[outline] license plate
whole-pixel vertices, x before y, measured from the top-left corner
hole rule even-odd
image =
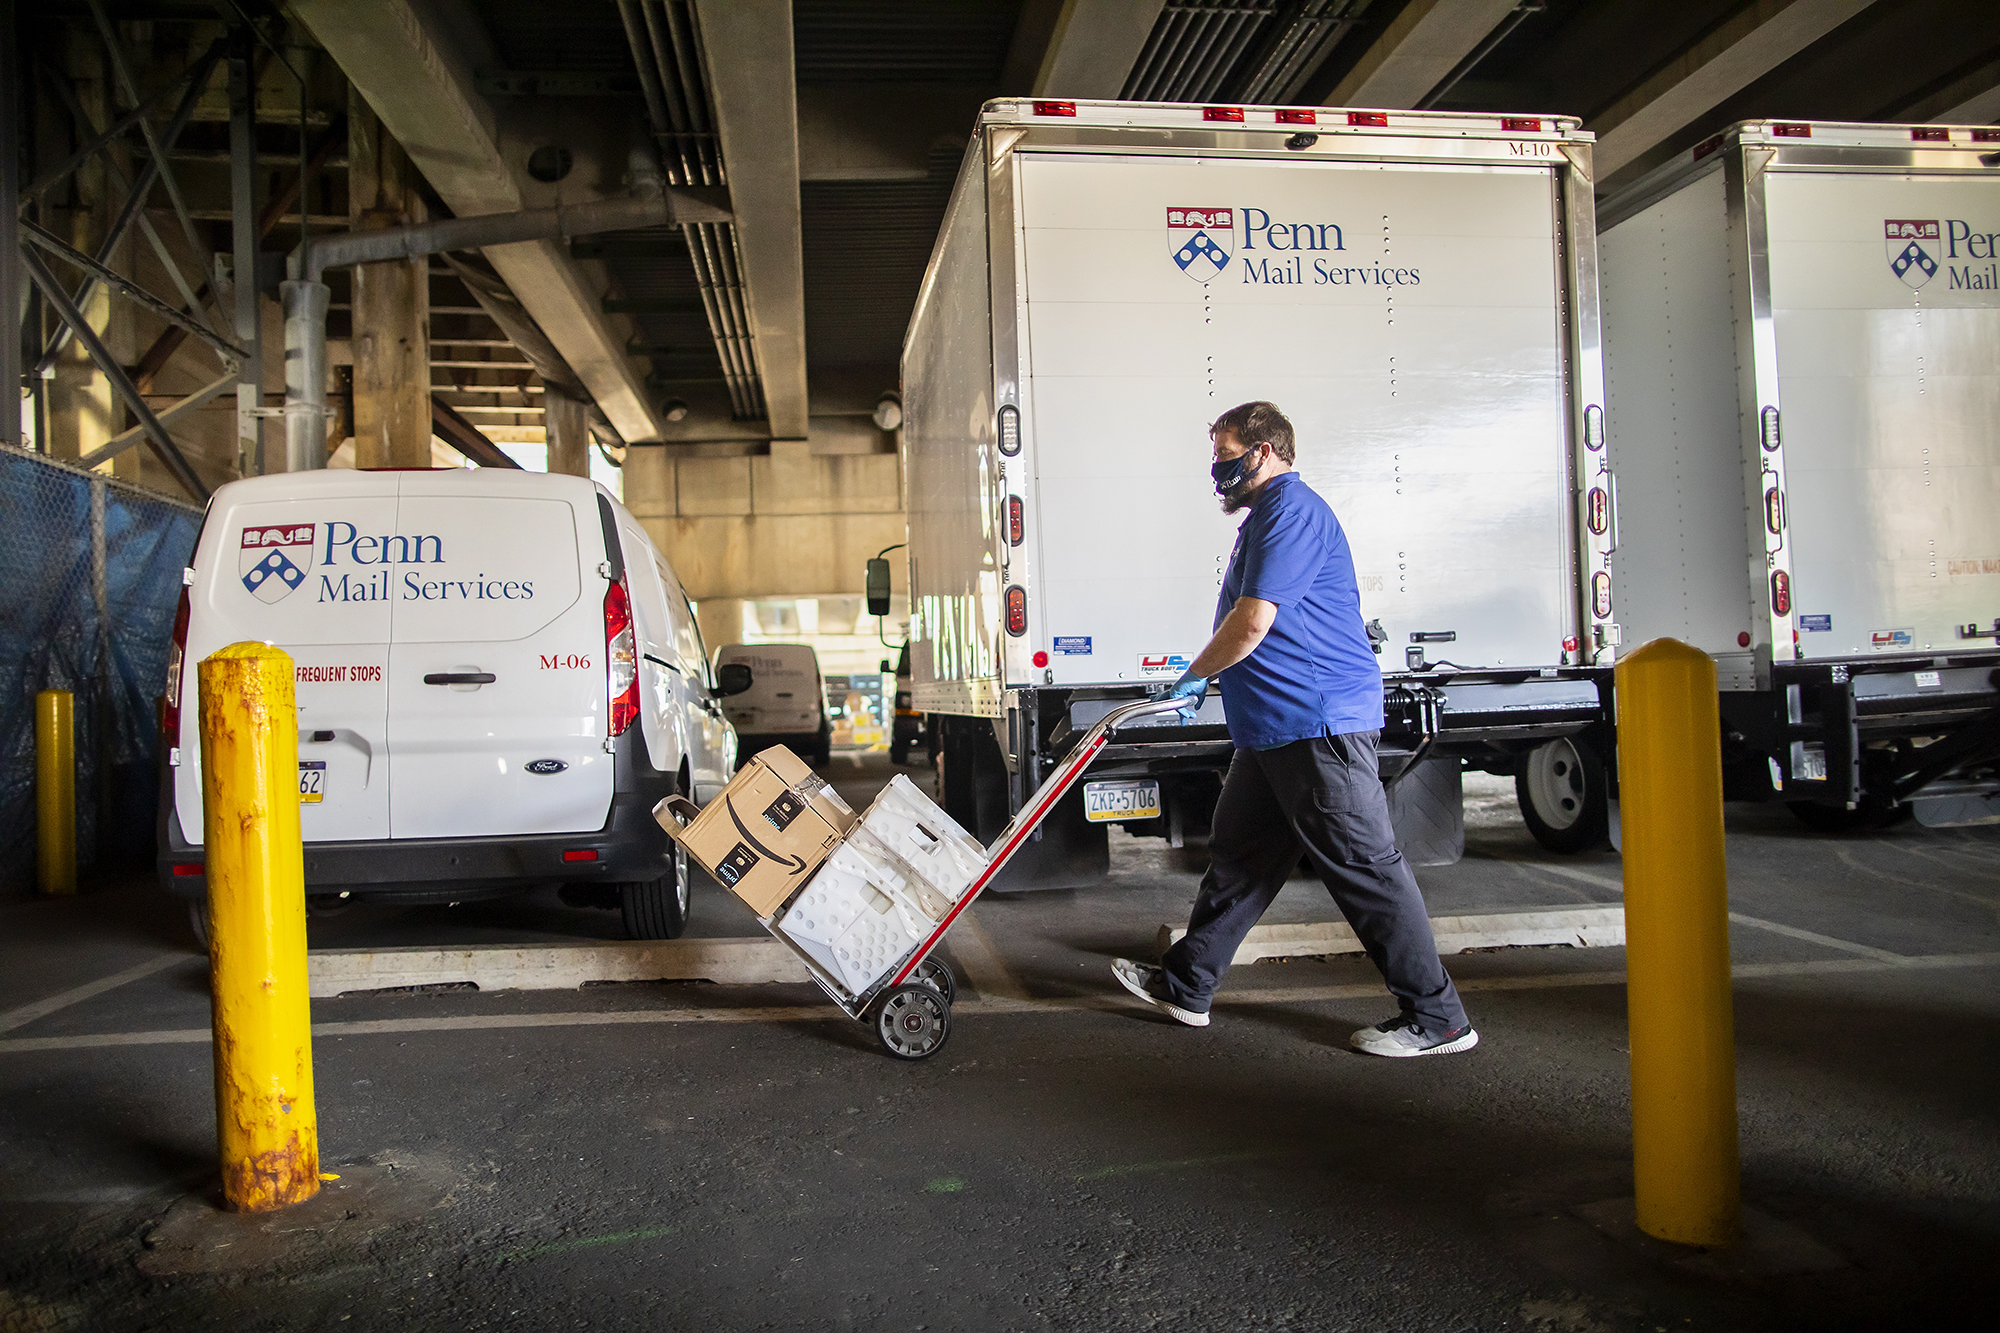
[[[325,792],[326,763],[322,761],[299,761],[299,791],[301,803],[322,803]]]
[[[1087,820],[1091,822],[1108,822],[1157,818],[1161,813],[1159,784],[1155,779],[1088,782],[1084,791]]]

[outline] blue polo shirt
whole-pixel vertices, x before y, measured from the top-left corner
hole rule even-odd
[[[1384,720],[1382,675],[1361,618],[1357,580],[1346,536],[1329,505],[1294,472],[1278,475],[1260,491],[1239,531],[1214,615],[1217,628],[1242,595],[1273,602],[1279,609],[1270,631],[1246,660],[1219,673],[1219,684],[1232,741],[1241,748],[1270,749],[1312,736],[1380,730]]]

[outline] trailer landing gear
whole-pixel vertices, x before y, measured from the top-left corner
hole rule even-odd
[[[1548,850],[1569,854],[1602,849],[1609,844],[1608,779],[1603,762],[1592,747],[1577,737],[1559,737],[1530,752],[1516,776],[1517,797],[1524,820],[1537,841]]]

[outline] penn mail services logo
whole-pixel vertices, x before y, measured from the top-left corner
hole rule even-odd
[[[245,527],[242,535],[239,557],[241,580],[246,589],[267,605],[281,600],[302,584],[313,564],[315,524],[307,524]]]
[[[1939,266],[1937,252],[1940,248],[1941,228],[1939,220],[1893,220],[1885,220],[1885,250],[1892,273],[1912,289],[1921,289],[1936,273]]]
[[[1170,207],[1167,211],[1168,252],[1181,271],[1195,281],[1205,284],[1221,274],[1230,262],[1234,231],[1233,209],[1228,208]]]

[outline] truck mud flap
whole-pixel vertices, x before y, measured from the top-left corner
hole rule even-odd
[[[1463,857],[1465,840],[1461,762],[1456,758],[1422,761],[1386,787],[1397,846],[1412,865],[1437,866],[1456,864]]]

